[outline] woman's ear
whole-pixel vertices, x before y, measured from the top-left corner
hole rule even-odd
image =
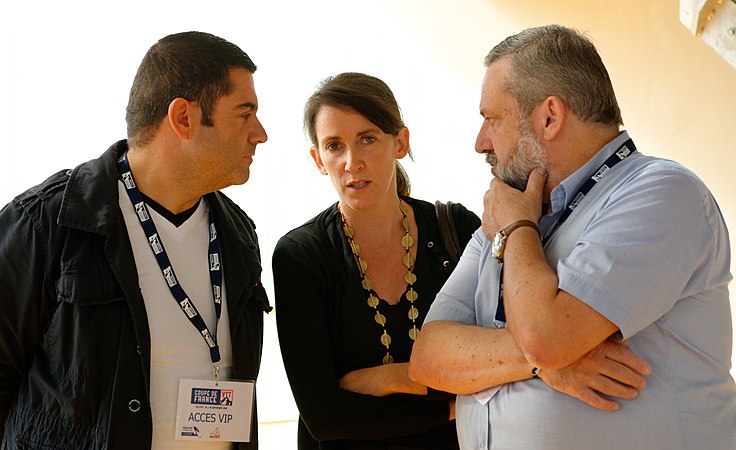
[[[310,155],[315,163],[320,173],[327,176],[327,172],[321,159],[319,152],[315,146],[311,146],[309,152],[310,150]]]
[[[410,149],[410,135],[409,131],[407,127],[403,127],[398,131],[397,138],[397,142],[398,144],[395,155],[396,159],[401,159],[405,157],[409,153]]]
[[[193,104],[187,100],[182,98],[175,98],[169,105],[167,116],[167,122],[174,133],[180,138],[184,140],[189,140],[192,135],[193,129],[192,125],[200,122],[193,117],[196,109]]]

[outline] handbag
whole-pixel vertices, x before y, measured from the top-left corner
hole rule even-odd
[[[445,248],[449,255],[454,267],[459,260],[461,253],[461,244],[457,235],[452,209],[453,202],[450,201],[444,202],[437,200],[435,203],[435,208],[440,232]]]

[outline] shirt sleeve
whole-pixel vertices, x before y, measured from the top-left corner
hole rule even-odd
[[[324,250],[325,244],[312,237],[304,237],[311,242],[297,241],[287,236],[279,241],[273,253],[273,266],[277,327],[284,365],[300,415],[313,437],[318,440],[345,439],[377,439],[413,435],[449,422],[449,409],[446,401],[429,401],[423,396],[398,394],[381,397],[353,393],[339,387],[329,323],[333,318],[330,296],[329,279],[335,276],[334,265],[329,264],[331,254]]]
[[[715,201],[702,183],[686,169],[673,165],[662,168],[643,170],[617,188],[581,234],[572,252],[558,262],[559,287],[592,307],[619,327],[624,338],[630,337],[659,319],[680,299],[702,291],[715,280],[726,282],[731,277],[722,270],[728,267],[727,252],[717,251],[717,247],[729,248],[724,225]]]

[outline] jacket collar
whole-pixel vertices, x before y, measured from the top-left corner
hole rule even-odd
[[[260,283],[261,275],[261,265],[259,249],[254,224],[245,214],[233,214],[239,208],[228,198],[218,191],[205,196],[212,211],[220,239],[225,281],[228,299],[231,324],[231,333],[235,332],[239,325],[239,319],[246,304],[242,301],[244,292],[251,290]]]
[[[84,163],[72,170],[64,194],[58,218],[58,224],[102,235],[110,233],[111,225],[117,223],[118,211],[117,169],[116,165],[118,156],[127,150],[127,140],[121,140],[111,146],[98,158]]]

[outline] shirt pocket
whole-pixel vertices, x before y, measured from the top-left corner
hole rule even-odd
[[[112,272],[96,271],[67,270],[61,273],[55,282],[57,303],[42,341],[42,345],[51,370],[64,376],[76,389],[89,378],[104,378],[113,373],[119,351],[122,321],[130,314],[123,294]]]
[[[62,272],[56,282],[57,301],[71,304],[79,306],[94,306],[123,301],[124,297],[112,273],[107,272],[86,272],[75,270]]]

